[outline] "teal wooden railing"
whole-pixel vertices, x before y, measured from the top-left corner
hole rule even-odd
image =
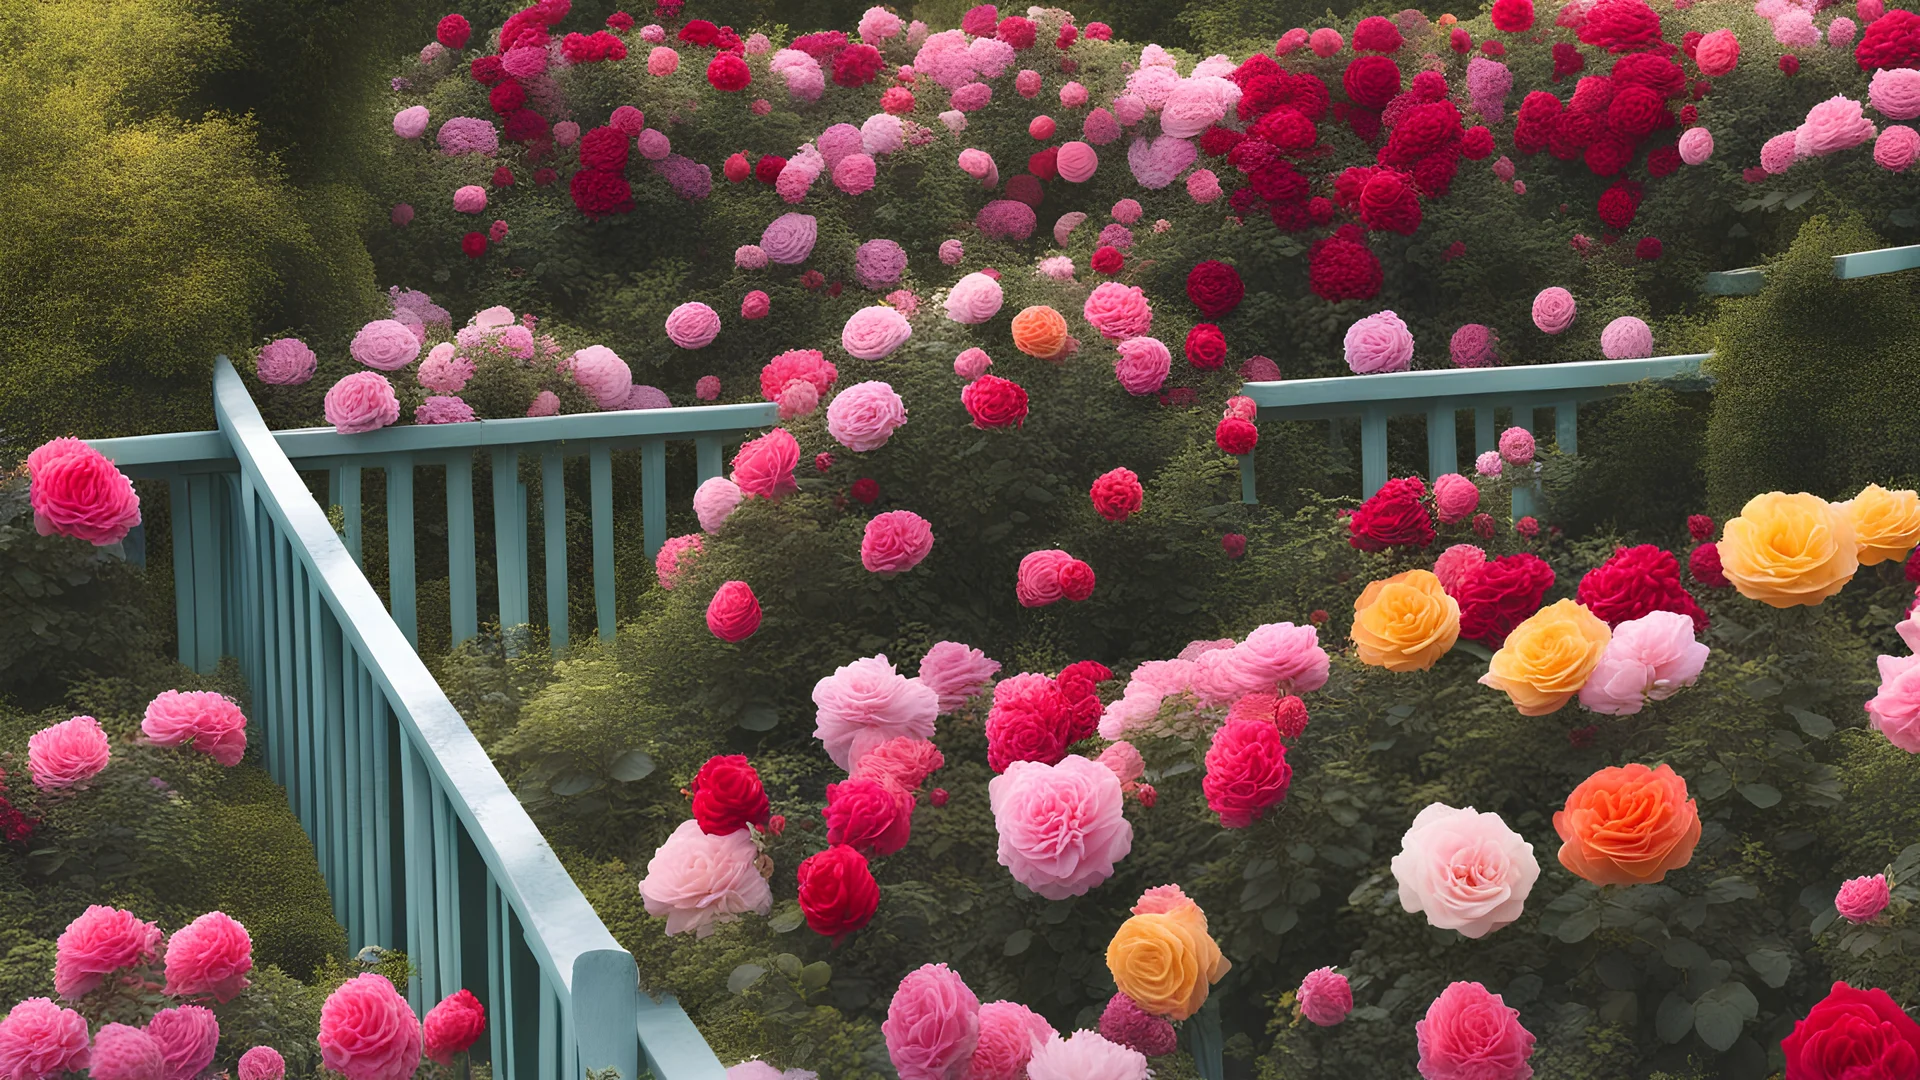
[[[1834,276],[1839,279],[1855,279],[1920,268],[1920,244],[1838,255],[1833,258]],[[1765,270],[1762,266],[1707,273],[1702,289],[1709,295],[1739,296],[1757,294],[1765,285]]]
[[[1509,424],[1537,432],[1536,411],[1552,409],[1556,444],[1565,453],[1577,452],[1579,405],[1615,394],[1638,382],[1699,376],[1708,353],[1643,359],[1596,361],[1513,367],[1397,372],[1371,375],[1243,384],[1241,393],[1257,403],[1259,420],[1328,420],[1338,442],[1341,420],[1359,417],[1362,496],[1371,496],[1388,480],[1388,419],[1409,414],[1426,417],[1429,478],[1463,469],[1457,447],[1458,411],[1473,410],[1475,454],[1497,448],[1499,411],[1511,412]],[[1254,454],[1241,456],[1243,502],[1257,503]],[[1513,490],[1513,513],[1516,518],[1533,512],[1536,493],[1532,484],[1519,484]]]
[[[330,439],[322,432],[269,432],[232,365],[220,357],[214,375],[215,432],[98,441],[93,444],[135,474],[172,480],[177,599],[182,611],[182,659],[208,657],[235,656],[251,689],[251,708],[269,766],[306,829],[353,949],[375,944],[407,952],[419,971],[406,992],[418,1011],[465,986],[488,1007],[490,1038],[482,1050],[500,1080],[580,1080],[586,1070],[612,1067],[631,1080],[643,1064],[659,1080],[723,1080],[722,1067],[678,1003],[640,994],[636,961],[614,940],[431,675],[308,489],[292,457],[337,470],[360,469],[359,439],[400,478],[424,444],[457,461],[459,442],[442,429],[418,428]],[[584,439],[595,462],[595,447],[687,436],[702,441],[702,470],[718,471],[720,433],[761,413],[704,409],[602,414],[459,425],[467,445],[507,455],[496,476],[516,482],[511,455],[527,444],[542,446],[543,480],[554,478],[560,440]],[[601,511],[604,468],[595,467],[596,542]],[[392,489],[388,493],[393,510],[411,509]],[[711,410],[716,420],[684,418]],[[649,473],[658,489],[663,468]]]

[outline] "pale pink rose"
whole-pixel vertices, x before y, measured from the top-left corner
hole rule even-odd
[[[958,167],[975,179],[982,181],[985,186],[991,187],[997,180],[997,168],[993,158],[988,153],[977,148],[962,149],[957,158]],[[960,119],[964,124],[964,116]]]
[[[649,74],[656,77],[664,77],[672,74],[677,70],[680,60],[679,54],[673,49],[665,46],[657,46],[650,50],[647,60],[647,69]]]
[[[969,382],[973,381],[985,374],[993,362],[983,350],[974,347],[965,350],[956,357],[954,367],[956,375]]]
[[[704,481],[697,490],[693,498],[693,507],[702,530],[708,533],[716,533],[743,499],[744,494],[738,485],[725,477],[715,476]]]
[[[1096,761],[1111,770],[1124,785],[1139,781],[1144,775],[1145,766],[1140,752],[1129,742],[1123,740],[1114,742],[1102,751]]]
[[[1719,78],[1732,72],[1737,64],[1741,48],[1733,31],[1729,29],[1718,29],[1705,35],[1696,46],[1695,59],[1702,75],[1711,78]]]
[[[997,314],[1003,303],[1003,289],[999,282],[987,274],[976,272],[963,276],[949,291],[944,306],[949,320],[968,325],[977,325],[987,322]]]
[[[1920,753],[1920,654],[1901,657],[1882,655],[1876,658],[1881,682],[1875,697],[1865,704],[1871,725],[1887,736],[1894,745],[1911,753]],[[1910,616],[1895,627],[1910,650],[1920,650],[1920,622]]]
[[[161,1010],[152,1017],[145,1030],[159,1048],[165,1061],[165,1080],[194,1080],[212,1064],[218,1048],[219,1026],[212,1011],[200,1005],[184,1005]]]
[[[458,213],[476,214],[485,210],[487,203],[486,189],[478,185],[465,185],[455,190],[453,197],[453,208]]]
[[[369,972],[358,975],[334,990],[322,1007],[318,1040],[324,1066],[350,1080],[409,1080],[419,1066],[423,1048],[422,1026],[406,1001],[385,976]]]
[[[1233,649],[1237,643],[1233,637],[1209,640],[1198,640],[1191,642],[1177,655],[1176,659],[1184,661],[1198,661],[1200,657],[1208,653]]]
[[[1298,694],[1313,692],[1324,686],[1329,675],[1330,659],[1318,642],[1316,629],[1312,625],[1300,626],[1283,622],[1258,626],[1236,649],[1242,660],[1261,680],[1262,691]]]
[[[904,144],[905,130],[903,121],[897,116],[882,112],[871,115],[861,126],[861,150],[871,158],[887,155],[899,150]]]
[[[1083,305],[1083,314],[1087,322],[1104,337],[1111,341],[1118,341],[1143,335],[1151,328],[1153,313],[1143,291],[1139,287],[1126,285],[1115,281],[1106,281],[1094,288]]]
[[[846,352],[860,360],[878,360],[890,356],[911,337],[911,327],[906,317],[894,308],[878,305],[860,309],[849,318],[843,329],[841,341]]]
[[[984,691],[1002,665],[978,650],[957,642],[941,641],[932,646],[919,663],[918,682],[937,693],[939,713],[945,714],[953,712]]]
[[[721,327],[719,316],[709,305],[695,301],[681,304],[670,313],[665,322],[665,330],[670,340],[676,345],[685,349],[698,349],[712,343],[719,334]]]
[[[158,1044],[143,1030],[119,1023],[106,1024],[97,1034],[90,1055],[89,1080],[167,1080],[167,1063]]]
[[[1130,94],[1122,94],[1113,100],[1113,114],[1122,126],[1131,126],[1140,122],[1145,118],[1147,110],[1146,103],[1138,97]]]
[[[1056,281],[1072,281],[1075,270],[1073,260],[1067,256],[1050,256],[1040,260],[1036,267],[1036,275]]]
[[[1568,290],[1558,286],[1545,289],[1536,295],[1532,307],[1532,317],[1537,328],[1548,334],[1558,334],[1571,327],[1577,312],[1576,302]]]
[[[278,1051],[270,1046],[253,1046],[240,1057],[237,1068],[237,1080],[284,1080],[287,1071],[285,1061]]]
[[[1499,477],[1503,470],[1503,461],[1498,450],[1489,450],[1478,455],[1475,460],[1475,470],[1478,475],[1493,477]]]
[[[1034,1050],[1027,1068],[1027,1080],[1147,1080],[1152,1074],[1148,1067],[1148,1059],[1139,1051],[1110,1041],[1095,1031],[1080,1030],[1063,1039],[1057,1035]]]
[[[1390,862],[1403,908],[1410,913],[1424,912],[1431,926],[1459,931],[1463,936],[1478,939],[1519,919],[1540,870],[1531,845],[1506,825],[1496,813],[1477,813],[1472,807],[1458,809],[1436,802],[1422,810],[1403,837],[1401,852]]]
[[[758,851],[751,829],[743,828],[724,835],[707,835],[695,819],[682,822],[651,858],[638,887],[649,916],[665,917],[667,935],[691,931],[700,939],[711,935],[719,924],[736,920],[743,914],[768,914],[773,900],[769,884],[756,865]]]
[[[836,395],[827,410],[827,431],[843,446],[857,452],[872,451],[886,444],[894,430],[907,421],[907,412],[900,396],[884,381],[867,381],[845,388]],[[891,312],[892,308],[866,308]]]
[[[1873,155],[1876,165],[1896,173],[1904,172],[1920,153],[1920,132],[1905,125],[1888,125],[1875,140]]]
[[[1131,395],[1140,396],[1157,392],[1165,383],[1171,369],[1171,355],[1166,345],[1153,337],[1132,337],[1119,343],[1116,347],[1118,358],[1115,363],[1115,375],[1122,387]]]
[[[1142,137],[1136,138],[1129,144],[1127,156],[1130,170],[1138,183],[1150,190],[1158,190],[1166,187],[1198,159],[1198,150],[1191,141],[1164,134],[1150,139]]]
[[[1803,9],[1790,8],[1772,20],[1773,35],[1776,42],[1792,49],[1809,49],[1820,43],[1821,31],[1813,24],[1812,13]]]
[[[1022,884],[1051,901],[1082,895],[1111,876],[1116,862],[1130,851],[1134,831],[1124,815],[1121,783],[1112,771],[1080,755],[1070,755],[1054,766],[1034,761],[1016,761],[989,782],[990,803],[999,837],[998,860]]]
[[[888,576],[911,570],[925,558],[933,546],[934,538],[930,525],[924,518],[910,511],[899,510],[881,513],[868,521],[861,545],[862,566],[870,572]]]
[[[1179,81],[1166,96],[1160,119],[1162,132],[1181,138],[1195,137],[1223,118],[1240,97],[1240,88],[1226,79],[1211,75]]]
[[[1480,501],[1480,491],[1473,481],[1457,473],[1449,473],[1435,478],[1433,485],[1435,511],[1440,521],[1445,524],[1456,524],[1470,518],[1477,509]]]
[[[398,111],[392,119],[392,128],[396,136],[409,140],[416,140],[423,136],[430,122],[430,112],[426,106],[417,105]]]
[[[640,132],[636,140],[636,149],[643,158],[650,161],[661,161],[671,154],[671,142],[668,136],[656,129],[649,128]]]
[[[48,998],[36,997],[20,1001],[0,1022],[0,1075],[15,1080],[58,1080],[66,1074],[84,1072],[89,1064],[89,1038],[87,1021],[78,1012],[58,1006]]]
[[[1500,995],[1490,993],[1480,983],[1456,982],[1448,986],[1430,1006],[1424,1018],[1415,1024],[1419,1053],[1419,1071],[1426,1080],[1529,1080],[1534,1074],[1528,1062],[1536,1038],[1519,1023],[1518,1011],[1506,1006]]]
[[[853,762],[872,748],[895,737],[931,739],[940,709],[940,695],[933,687],[899,675],[883,653],[847,664],[817,682],[811,695],[817,709],[815,737],[820,739],[830,758],[844,770],[851,771]]]
[[[559,415],[560,403],[557,395],[550,391],[544,390],[539,392],[529,406],[526,415],[530,417],[542,417]]]
[[[1678,150],[1684,163],[1691,166],[1703,164],[1711,157],[1714,147],[1714,141],[1710,131],[1704,127],[1695,127],[1689,129],[1682,134],[1678,142]]]
[[[1350,369],[1357,374],[1405,371],[1410,368],[1414,350],[1414,340],[1406,324],[1392,311],[1388,310],[1361,318],[1350,326],[1344,337],[1345,359]]]
[[[549,57],[546,48],[531,46],[520,46],[507,50],[502,56],[502,66],[506,73],[517,79],[529,79],[545,73],[549,66]]]
[[[262,348],[256,363],[256,374],[262,382],[272,385],[302,385],[311,379],[317,366],[317,358],[311,348],[297,338],[282,338],[271,342]]]
[[[744,443],[733,459],[731,480],[745,495],[777,499],[785,494],[797,491],[794,470],[798,463],[799,449],[797,439],[785,428],[777,428],[766,435]]]
[[[891,999],[882,1031],[891,1061],[902,1080],[967,1080],[969,1063],[978,1042],[980,1003],[963,979],[944,964],[927,964],[905,976]]]
[[[968,121],[965,113],[957,109],[949,109],[938,113],[938,119],[952,133],[957,134],[967,129]],[[982,179],[985,186],[992,187],[997,181],[997,169],[990,173],[992,179],[988,179],[989,172],[973,173],[976,179]],[[991,159],[987,158],[987,165],[991,168]],[[962,168],[968,168],[963,159]]]
[[[1653,356],[1653,336],[1650,328],[1644,321],[1634,316],[1622,316],[1611,321],[1602,331],[1601,342],[1603,355],[1608,359],[1628,359],[1647,358]]]
[[[1036,1046],[1056,1037],[1056,1032],[1045,1019],[1025,1006],[1011,1001],[996,1001],[980,1005],[978,1040],[970,1060],[968,1080],[1029,1080],[1027,1066]]]
[[[1459,598],[1462,588],[1486,561],[1486,553],[1480,548],[1471,544],[1456,544],[1446,549],[1435,561],[1433,572],[1449,595]]]
[[[1888,881],[1884,873],[1847,879],[1839,888],[1835,901],[1835,906],[1839,914],[1854,925],[1873,921],[1886,909],[1890,901],[1890,889]]]
[[[575,382],[604,410],[623,408],[633,386],[632,372],[628,364],[610,349],[601,345],[593,345],[573,353],[568,366]]]
[[[1592,711],[1610,715],[1631,715],[1639,712],[1646,701],[1664,700],[1696,681],[1710,653],[1709,647],[1695,640],[1692,619],[1686,615],[1668,611],[1657,611],[1619,624],[1579,695],[1581,705]]]
[[[1310,1022],[1322,1027],[1334,1026],[1342,1023],[1352,1010],[1353,1000],[1350,983],[1346,976],[1337,973],[1330,966],[1311,971],[1303,980],[1296,996],[1303,1016]]]
[[[877,46],[882,42],[900,35],[906,25],[900,17],[884,8],[875,6],[866,10],[859,21],[857,32],[864,43]]]
[[[804,380],[794,380],[781,390],[775,398],[780,419],[784,421],[810,415],[819,405],[819,392],[816,386]]]
[[[57,940],[53,977],[56,993],[66,1000],[76,1000],[100,987],[108,975],[152,961],[164,937],[156,925],[138,919],[130,912],[102,905],[91,905],[68,925]]]
[[[1875,71],[1869,84],[1868,99],[1873,108],[1889,118],[1899,120],[1910,120],[1920,116],[1920,70],[1909,68],[1892,68]]]
[[[1795,154],[1801,157],[1824,156],[1856,147],[1873,138],[1876,132],[1875,125],[1864,117],[1861,103],[1838,95],[1812,107],[1803,123],[1795,132]]]
[[[161,693],[148,705],[142,724],[143,734],[156,745],[173,747],[192,742],[195,749],[212,757],[222,766],[233,767],[242,760],[246,746],[246,719],[237,705],[223,695],[208,691],[185,692],[169,690]]]
[[[422,387],[440,394],[458,394],[474,376],[475,366],[471,359],[456,355],[456,346],[450,342],[444,342],[435,346],[419,368],[416,378]]]
[[[252,970],[251,941],[245,927],[223,912],[215,911],[201,916],[176,932],[167,940],[165,960],[165,994],[175,997],[189,997],[206,994],[225,1004],[249,985],[246,975]]]
[[[1201,653],[1193,657],[1191,688],[1204,704],[1215,705],[1228,704],[1241,696],[1271,688],[1265,677],[1265,667],[1251,654],[1242,652],[1235,646]]]
[[[1827,42],[1831,48],[1842,49],[1850,47],[1858,29],[1857,24],[1851,19],[1844,16],[1833,18],[1827,29]]]
[[[98,720],[90,716],[77,716],[38,731],[28,739],[28,762],[33,784],[42,791],[52,791],[82,785],[100,773],[107,765],[112,754],[109,741]]]
[[[656,579],[663,589],[672,590],[690,566],[693,558],[703,551],[704,545],[699,533],[668,538],[655,557]]]
[[[395,370],[413,362],[419,356],[420,342],[413,332],[400,322],[390,319],[368,322],[357,332],[350,345],[350,352],[354,359],[368,367],[384,371]]]

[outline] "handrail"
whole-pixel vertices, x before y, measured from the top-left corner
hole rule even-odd
[[[1920,268],[1920,245],[1908,245],[1833,256],[1835,279],[1849,280]],[[1709,272],[1701,289],[1709,295],[1735,296],[1757,294],[1764,286],[1765,267],[1749,267],[1728,271]]]

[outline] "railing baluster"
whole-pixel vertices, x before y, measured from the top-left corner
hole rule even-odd
[[[564,482],[564,459],[558,447],[543,451],[541,462],[541,499],[544,525],[543,542],[545,565],[547,619],[550,633],[550,649],[556,656],[566,651],[569,639]]]
[[[434,908],[438,959],[437,985],[432,996],[434,1001],[462,985],[459,961],[460,932],[456,866],[457,841],[454,835],[451,809],[442,793],[434,786],[431,792],[432,860]]]
[[[1554,405],[1556,442],[1560,452],[1566,454],[1577,454],[1578,414],[1578,401],[1574,399],[1567,399],[1558,402]]]
[[[315,674],[324,689],[328,748],[328,793],[330,824],[333,840],[328,877],[337,919],[343,926],[349,925],[351,895],[349,869],[350,846],[360,838],[349,830],[347,809],[349,796],[344,696],[345,690],[342,684],[342,648],[339,625],[316,592],[315,609],[318,626],[320,670]]]
[[[1427,415],[1427,435],[1429,459],[1429,479],[1457,471],[1459,467],[1455,428],[1456,414],[1454,402],[1444,400],[1430,405]]]
[[[473,465],[470,451],[457,451],[447,462],[445,478],[448,522],[449,588],[452,644],[457,645],[477,635],[478,630],[476,557],[472,475]]]
[[[263,716],[268,732],[266,754],[273,777],[287,793],[290,807],[295,806],[294,784],[291,772],[286,704],[282,692],[282,651],[286,645],[283,628],[286,569],[282,555],[283,541],[277,530],[262,530],[259,541],[263,551],[264,580],[263,595],[263,654],[261,667],[251,687],[255,707]]]
[[[367,944],[365,888],[369,865],[366,855],[371,849],[370,830],[364,816],[367,773],[367,745],[364,737],[358,665],[351,660],[351,649],[339,649],[340,632],[336,622],[333,639],[338,650],[335,673],[339,681],[342,739],[345,766],[344,787],[345,833],[352,841],[346,860],[345,881],[333,887],[337,895],[344,895],[348,915],[343,923],[348,933],[348,949],[353,953]]]
[[[432,827],[429,799],[432,794],[430,778],[411,740],[403,736],[399,766],[401,778],[407,925],[406,949],[418,973],[406,991],[417,1013],[422,1013],[438,1000],[433,994],[438,982],[434,914]]]
[[[696,484],[701,484],[707,480],[723,475],[723,443],[721,437],[716,435],[702,435],[695,438],[696,454]]]
[[[1239,464],[1241,477],[1242,499],[1244,504],[1252,505],[1257,504],[1256,483],[1254,454],[1248,453],[1239,457]]]
[[[221,586],[225,568],[220,561],[219,521],[216,515],[215,488],[218,477],[203,475],[189,479],[189,512],[191,519],[192,541],[190,547],[194,560],[194,669],[204,674],[213,672],[221,653],[223,633],[221,624],[224,608]]]
[[[414,488],[413,457],[407,454],[394,455],[387,465],[387,522],[389,565],[389,584],[392,614],[410,645],[418,646],[415,570],[414,519]]]
[[[518,455],[513,449],[495,449],[491,455],[497,577],[500,609],[499,622],[504,631],[530,622],[527,552],[525,541],[525,508],[518,477]]]
[[[643,527],[645,550],[649,557],[656,555],[666,541],[665,439],[653,438],[642,442],[642,486]]]
[[[1370,497],[1384,485],[1388,477],[1387,444],[1387,414],[1382,408],[1368,407],[1361,412],[1362,481],[1363,497]]]
[[[1480,406],[1475,408],[1475,456],[1497,449],[1497,437],[1494,410],[1492,406]]]
[[[405,877],[396,875],[395,864],[403,856],[404,843],[397,844],[393,806],[395,799],[396,750],[405,746],[385,695],[368,669],[365,679],[369,715],[373,718],[375,853],[375,879],[378,908],[378,940],[383,946],[392,947],[399,945],[398,935],[404,924],[401,914],[409,899],[405,891]]]
[[[490,881],[485,888],[486,906],[486,929],[487,983],[483,1004],[491,1021],[486,1028],[495,1076],[504,1075],[510,1059],[506,1039],[510,1029],[510,997],[507,986],[505,961],[509,954],[504,942],[504,901],[497,886]]]
[[[183,666],[197,669],[194,608],[197,594],[194,587],[194,552],[191,522],[191,498],[188,477],[177,475],[169,478],[172,553],[176,607],[177,658]]]
[[[310,672],[307,662],[307,606],[310,596],[308,576],[297,559],[293,562],[291,625],[292,635],[291,666],[293,697],[292,715],[296,731],[296,771],[300,778],[300,803],[297,814],[313,843],[317,862],[324,866],[324,833],[316,827],[317,809],[320,805],[316,764],[319,756],[319,742],[311,711]]]
[[[363,563],[362,548],[363,516],[361,494],[361,468],[354,465],[340,465],[330,471],[330,483],[333,504],[342,507],[344,522],[343,541],[346,548],[357,563]]]
[[[557,1046],[559,1002],[555,993],[543,977],[540,984],[539,1003],[539,1067],[538,1080],[558,1080],[559,1072],[556,1052]]]
[[[593,545],[593,580],[597,628],[601,639],[611,640],[615,632],[616,591],[614,562],[612,493],[613,483],[611,452],[609,445],[603,441],[595,441],[589,448],[591,514]]]

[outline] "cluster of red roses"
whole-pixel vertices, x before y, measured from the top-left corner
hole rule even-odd
[[[997,682],[985,727],[988,746],[988,764],[998,774],[1015,761],[1035,761],[1050,765],[1063,761],[1070,746],[1095,734],[1103,708],[1096,685],[1113,677],[1110,669],[1095,661],[1082,661],[1068,666],[1056,677],[1027,673]]]
[[[1249,58],[1228,77],[1243,91],[1236,108],[1239,119],[1251,122],[1244,134],[1216,124],[1201,134],[1200,148],[1210,156],[1226,156],[1229,164],[1246,176],[1248,182],[1230,195],[1229,204],[1236,213],[1245,214],[1258,203],[1264,203],[1275,226],[1292,233],[1331,221],[1333,206],[1324,198],[1310,198],[1309,180],[1293,164],[1320,152],[1317,124],[1331,104],[1328,88],[1316,75],[1284,71],[1273,58],[1263,53]]]
[[[929,775],[944,766],[944,756],[930,741],[897,737],[860,756],[847,780],[828,784],[822,816],[827,827],[827,848],[805,859],[797,869],[798,901],[810,929],[836,942],[867,925],[878,906],[879,890],[868,859],[889,856],[903,849],[910,839],[912,815]],[[945,806],[946,791],[935,789],[928,794],[931,806]]]

